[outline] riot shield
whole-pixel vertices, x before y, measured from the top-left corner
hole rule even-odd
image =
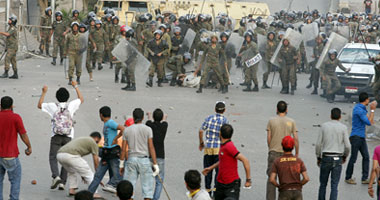
[[[334,32],[332,32],[327,42],[316,65],[316,68],[319,69],[322,63],[326,60],[328,56],[327,57],[328,52],[330,49],[334,49],[338,52],[348,43],[348,39]]]
[[[288,28],[283,38],[280,42],[276,49],[276,50],[272,57],[270,61],[271,63],[277,66],[281,66],[278,61],[278,58],[277,58],[281,48],[282,48],[282,45],[283,41],[285,38],[289,40],[291,46],[296,47],[294,48],[298,49],[302,41],[302,36],[299,32],[292,29]]]
[[[194,41],[195,35],[196,37],[196,34],[193,30],[189,28],[187,31],[183,41],[179,49],[178,54],[183,55],[185,52],[189,52],[192,45]]]
[[[295,28],[297,31],[299,27],[305,23],[301,21],[299,22],[293,23],[294,28]]]
[[[349,26],[336,26],[336,30],[335,32],[348,39],[350,39],[350,31]]]
[[[127,44],[127,40],[123,38],[124,39],[121,39],[117,45],[116,45],[111,53],[112,53],[112,55],[116,57],[118,61],[123,62],[124,62],[128,59],[131,54],[131,49],[127,47],[131,47],[128,45]]]
[[[234,31],[234,30],[236,26],[236,20],[230,17],[227,19],[231,21],[232,22],[228,22],[227,20],[226,26],[226,30]]]
[[[268,25],[270,25],[274,20],[275,22],[275,20],[273,16],[268,16],[267,18],[263,19],[263,23],[264,22]]]
[[[124,62],[127,66],[127,67],[131,66],[135,66],[136,71],[139,71],[145,74],[147,74],[149,70],[151,63],[148,59],[139,52],[137,48],[127,41],[127,48],[130,53],[127,60]]]
[[[89,31],[84,32],[86,33],[79,33],[81,34],[79,39],[80,47],[80,53],[82,57],[82,59],[81,64],[82,68],[86,68],[86,61],[87,55],[88,43]]]
[[[257,26],[256,23],[250,22],[246,24],[246,28],[247,30],[251,30],[254,31],[255,30]]]
[[[313,61],[314,61],[313,55],[314,47],[316,46],[316,42],[315,40],[319,33],[318,24],[316,23],[312,23],[310,24],[306,24],[302,27],[302,31],[303,41],[305,48],[307,62],[309,63]]]
[[[267,37],[263,35],[259,34],[257,34],[257,43],[259,51],[262,57],[265,58],[266,50],[267,41]],[[263,72],[265,73],[267,69],[267,63],[265,62],[260,62],[259,65],[259,73]]]
[[[244,40],[244,38],[238,35],[240,34],[237,33],[232,33],[227,42],[226,47],[226,51],[225,49],[226,55],[227,57],[236,58],[237,54],[238,55],[241,48],[243,44]]]
[[[333,30],[333,24],[329,23],[326,23],[324,27],[324,31],[328,37],[329,35],[330,37],[330,35]]]

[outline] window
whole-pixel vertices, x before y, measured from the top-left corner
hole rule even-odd
[[[339,57],[339,60],[344,63],[363,64],[367,64],[372,65],[373,63],[369,60],[367,51],[366,49],[356,48],[346,48],[344,49],[343,49]],[[380,53],[380,50],[367,49],[371,57],[374,57]]]
[[[144,13],[148,12],[147,3],[145,2],[129,2],[129,7],[128,11],[132,11],[140,13]]]
[[[117,1],[104,1],[103,4],[102,10],[105,10],[106,8],[110,8],[114,10],[119,10],[118,7],[119,9],[119,2]],[[122,1],[120,1],[120,9],[121,11],[122,5]]]

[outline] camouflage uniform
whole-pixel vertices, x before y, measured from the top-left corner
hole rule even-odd
[[[112,55],[111,53],[112,49],[112,43],[111,39],[112,33],[112,22],[107,21],[102,25],[102,29],[103,27],[105,33],[104,38],[106,42],[105,43],[103,57],[104,58],[103,61],[111,61]]]
[[[171,55],[173,56],[177,55],[180,48],[180,46],[183,42],[184,38],[181,34],[177,35],[179,36],[175,35],[171,38],[172,47],[171,51]]]
[[[277,46],[277,42],[274,40],[270,41],[268,38],[266,46],[265,61],[267,65],[267,70],[263,75],[263,81],[265,85],[267,81],[270,73],[272,70],[272,63],[270,61],[273,56],[275,51],[276,51]]]
[[[309,64],[307,61],[306,56],[306,52],[305,47],[303,42],[301,42],[299,49],[300,56],[301,60],[301,64],[302,70],[303,71],[307,73],[311,72],[310,71]]]
[[[95,29],[89,37],[92,42],[92,43],[96,45],[96,51],[95,53],[93,62],[97,62],[99,66],[100,64],[101,66],[103,55],[103,51],[104,53],[105,46],[108,42],[108,37],[105,31],[101,28],[99,29],[95,28]]]
[[[135,84],[135,68],[137,64],[137,58],[136,60],[137,55],[131,55],[127,61],[126,61],[124,66],[123,64],[123,73],[125,74],[126,78],[126,82],[128,83]],[[138,45],[139,46],[136,40],[132,38],[126,41],[130,42],[129,43],[137,49]]]
[[[66,44],[65,51],[66,51],[65,55],[68,55],[69,63],[69,77],[70,81],[72,80],[74,72],[75,69],[76,71],[76,76],[80,78],[82,70],[81,65],[82,57],[80,53],[80,44],[79,40],[80,36],[80,33],[73,34],[75,33],[71,32],[66,37]]]
[[[245,80],[245,84],[246,82],[248,86],[247,90],[243,90],[245,91],[249,91],[248,89],[250,88],[252,80],[254,82],[255,88],[257,91],[259,85],[257,77],[257,72],[259,63],[249,67],[244,63],[244,68]],[[251,51],[250,55],[252,55],[254,56],[258,54],[259,53],[257,44],[255,42],[251,41],[251,42],[246,44],[241,48],[240,52],[244,54],[244,53],[248,53],[248,51]],[[249,59],[251,58],[247,58],[245,59]]]
[[[51,29],[49,28],[40,28],[40,32],[41,38],[40,43],[40,47],[39,47],[41,55],[43,52],[43,50],[45,50],[47,55],[49,55],[49,47],[51,36]],[[41,16],[40,22],[40,26],[45,26],[50,27],[52,26],[51,17],[47,15],[43,15],[45,16]]]
[[[93,45],[90,39],[90,37],[96,29],[95,26],[90,26],[88,31],[89,33],[89,38],[87,50],[86,63],[86,68],[88,72],[88,73],[92,73],[92,69],[95,69],[95,54]],[[92,67],[91,65],[92,62]]]
[[[143,55],[144,51],[144,40],[142,38],[142,33],[144,29],[144,27],[143,23],[138,23],[135,30],[136,30],[136,38],[139,45],[137,47],[141,54],[142,53]]]
[[[184,64],[183,56],[181,55],[176,55],[171,57],[170,57],[166,63],[166,67],[172,71],[173,71],[172,76],[173,80],[175,77],[176,79],[179,74],[183,74],[185,73]]]
[[[319,69],[316,68],[316,65],[322,53],[324,47],[323,43],[320,44],[315,46],[313,50],[313,54],[315,59],[313,63],[312,64],[312,69],[311,78],[310,76],[312,83],[313,81],[314,87],[314,88],[318,88],[319,87],[319,83],[320,75]],[[322,85],[324,85],[324,82],[322,82]],[[327,87],[322,87],[325,88]]]
[[[65,43],[65,37],[63,34],[66,30],[66,25],[62,20],[58,21],[56,19],[53,23],[52,27],[54,35],[53,36],[53,58],[57,58],[58,50],[59,50],[61,60],[63,58]]]
[[[5,65],[5,71],[8,72],[10,68],[10,64],[12,64],[12,68],[15,74],[17,74],[17,69],[16,56],[18,49],[18,38],[17,27],[16,27],[12,25],[10,26],[9,27],[7,33],[11,35],[6,38],[6,54],[4,63]]]
[[[168,53],[169,49],[168,45],[165,41],[165,40],[160,39],[158,44],[157,45],[156,39],[152,39],[148,44],[147,46],[147,50],[149,54],[149,60],[151,61],[151,65],[149,71],[149,77],[152,78],[154,77],[154,74],[157,70],[157,75],[159,82],[163,80],[164,76],[164,68],[165,60],[164,55]],[[159,53],[162,53],[162,56],[158,56]]]
[[[375,70],[375,79],[372,87],[374,96],[376,100],[376,101],[380,102],[380,97],[379,93],[380,87],[380,66],[379,66],[375,64],[374,68]],[[380,55],[377,55],[375,59],[376,60],[380,60]]]
[[[241,26],[240,26],[238,30],[238,32],[239,36],[243,37],[246,30],[246,28]]]
[[[294,47],[289,44],[288,46],[284,46],[280,49],[278,57],[281,65],[281,79],[284,92],[285,91],[289,91],[289,83],[290,81],[292,91],[294,91],[296,86],[296,62],[298,57],[298,53],[295,47]]]
[[[328,95],[333,95],[341,88],[341,84],[339,80],[336,75],[335,70],[336,72],[336,67],[339,67],[341,70],[346,71],[347,69],[342,65],[340,61],[337,58],[333,60],[329,59],[328,59],[322,63],[321,67],[320,68],[320,73],[322,77],[324,77],[327,84],[327,86],[326,91]]]
[[[210,70],[212,69],[215,73],[218,79],[221,86],[223,86],[228,83],[225,83],[219,66],[220,57],[220,55],[223,60],[226,60],[226,56],[224,51],[221,45],[216,43],[216,47],[212,47],[212,44],[208,44],[210,45],[207,45],[203,53],[201,63],[204,63],[205,59],[206,61],[206,65],[203,70],[200,83],[202,86],[207,84],[206,83],[207,77]]]
[[[148,28],[144,30],[143,30],[141,34],[142,35],[144,39],[143,38],[144,44],[144,56],[148,58],[149,57],[148,55],[147,46],[150,41],[154,39],[154,37],[153,33],[155,30],[150,29],[152,28]]]
[[[226,45],[227,47],[227,41],[226,43],[220,42],[220,44],[222,47],[226,56],[226,60],[221,59],[220,62],[220,72],[221,72],[225,83],[228,84],[229,82],[229,73],[232,66],[232,56],[234,56],[229,54],[235,54],[235,52],[230,52],[232,53],[227,52]],[[227,62],[227,65],[228,73],[225,68],[224,62]]]
[[[223,32],[227,29],[226,28],[224,25],[220,24],[218,24],[215,29],[215,30],[219,32]]]

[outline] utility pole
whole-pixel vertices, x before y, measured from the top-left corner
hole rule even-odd
[[[75,10],[76,8],[76,0],[72,0],[72,10]]]
[[[6,0],[6,17],[5,21],[8,22],[10,15],[11,0]],[[7,29],[8,23],[5,24],[5,29]]]
[[[52,24],[54,22],[55,14],[55,3],[56,5],[55,0],[51,0],[52,15],[51,16]]]

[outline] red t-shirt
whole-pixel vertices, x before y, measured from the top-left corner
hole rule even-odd
[[[17,114],[13,113],[13,111],[9,110],[0,111],[0,157],[4,158],[11,157],[18,157],[19,153],[17,142],[18,134],[25,134],[26,132],[21,117]]]
[[[238,179],[239,179],[238,170],[238,162],[236,158],[236,157],[239,153],[239,152],[234,145],[232,141],[227,141],[227,142],[221,145],[219,153],[219,170],[218,174],[217,179],[218,182],[224,184],[229,184]]]

